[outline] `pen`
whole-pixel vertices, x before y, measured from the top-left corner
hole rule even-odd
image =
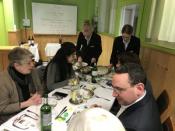
[[[64,112],[67,107],[66,105],[60,112],[56,118],[54,119],[56,119]]]

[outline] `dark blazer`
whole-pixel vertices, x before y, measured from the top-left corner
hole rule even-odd
[[[120,55],[122,53],[127,52],[131,52],[137,54],[139,57],[140,47],[140,39],[134,36],[131,36],[130,42],[129,43],[125,51],[125,46],[123,42],[122,36],[119,36],[114,39],[114,40],[112,52],[111,56],[110,61],[111,64],[116,65],[116,64],[118,60],[117,57],[118,59],[118,55]]]
[[[162,127],[161,125],[160,118],[156,103],[153,97],[152,97],[147,93],[145,97],[140,101],[127,108],[119,117],[119,118],[124,126],[128,131],[162,131]],[[119,108],[118,109],[119,111]]]
[[[84,36],[82,32],[80,32],[78,37],[77,44],[76,49],[77,47],[77,55],[81,56],[84,62],[86,62],[90,65],[91,64],[91,60],[93,57],[96,58],[97,62],[98,60],[98,59],[102,52],[101,37],[97,34],[93,32],[90,40],[88,45],[87,46],[87,41]]]

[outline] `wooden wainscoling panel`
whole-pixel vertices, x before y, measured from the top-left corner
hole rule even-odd
[[[6,70],[9,64],[8,58],[8,54],[12,49],[16,47],[17,46],[0,46],[0,71]]]
[[[111,36],[101,35],[102,45],[102,53],[99,59],[98,64],[99,65],[108,66],[110,63],[110,58],[112,50],[114,37]]]
[[[20,30],[19,30],[15,32],[8,32],[8,39],[9,45],[13,45],[11,46],[15,45],[19,45],[19,44],[22,40],[22,35]]]
[[[164,89],[166,89],[168,94],[169,94],[170,102],[168,109],[161,115],[161,121],[164,122],[169,116],[173,116],[175,112],[175,98],[174,100],[175,92],[175,71],[174,67],[175,63],[175,55],[168,54],[154,49],[148,48],[144,48],[142,47],[141,53],[140,58],[141,56],[141,61],[146,72],[149,80],[150,80],[153,88],[153,93],[156,99]]]

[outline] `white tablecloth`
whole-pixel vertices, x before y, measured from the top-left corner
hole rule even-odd
[[[46,47],[45,48],[45,53],[47,57],[53,57],[56,53],[61,47],[61,44],[57,43],[47,43]]]
[[[80,84],[88,87],[89,86],[95,86],[96,88],[94,92],[94,94],[95,94],[92,98],[79,105],[74,105],[69,102],[70,96],[70,91],[71,87],[69,86],[57,89],[53,91],[49,94],[49,97],[52,97],[52,94],[57,91],[69,94],[68,96],[58,101],[57,102],[57,106],[53,108],[52,113],[52,131],[66,131],[67,127],[67,123],[63,122],[59,122],[58,120],[55,120],[55,118],[65,106],[66,106],[73,109],[73,110],[72,114],[74,111],[84,109],[84,107],[88,107],[93,104],[97,104],[103,106],[101,107],[109,111],[114,101],[114,97],[112,97],[112,88],[103,88],[99,85],[95,84],[90,84],[85,82],[81,82]],[[27,114],[31,112],[26,111],[29,110],[36,113],[40,116],[40,109],[41,105],[37,106],[32,106],[21,112],[6,122],[0,126],[0,131],[4,131],[2,130],[5,129],[12,131],[22,131],[22,129],[19,129],[13,126],[12,124],[15,119],[19,117],[23,114]],[[29,127],[26,131],[39,131],[40,129],[40,117],[37,117],[38,120],[33,120],[29,118],[27,120],[30,126]],[[96,95],[104,98],[99,98],[95,97],[95,96]],[[105,98],[109,99],[109,101],[104,99],[102,99]],[[69,89],[66,89],[67,88]]]

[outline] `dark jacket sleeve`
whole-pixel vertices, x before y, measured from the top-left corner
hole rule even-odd
[[[95,55],[94,53],[94,57],[96,58],[97,61],[102,52],[102,49],[101,38],[98,34],[97,36],[96,43],[96,48],[97,50]]]
[[[116,61],[117,57],[117,40],[118,42],[117,37],[114,39],[112,51],[110,59],[110,64],[114,64],[113,65],[115,64],[117,60]]]
[[[138,37],[136,40],[137,47],[136,45],[134,53],[135,52],[139,57],[140,49],[140,39]]]

